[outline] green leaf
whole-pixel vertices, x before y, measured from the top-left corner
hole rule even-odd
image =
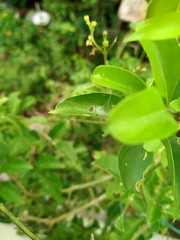
[[[120,231],[124,232],[124,213],[125,215],[124,211],[118,218],[115,223],[115,227]]]
[[[161,141],[162,140],[156,139],[155,140],[149,141],[144,143],[143,147],[146,151],[151,152],[155,152],[159,150],[159,149],[163,147],[163,145]]]
[[[180,81],[178,81],[177,85],[174,91],[172,98],[172,100],[175,100],[180,97]]]
[[[73,144],[72,142],[60,140],[57,146],[59,151],[60,151],[60,153],[64,155],[66,162],[66,166],[70,167],[71,168],[75,169],[80,172],[83,172],[82,166],[79,161],[78,155],[77,154],[76,149]]]
[[[171,102],[169,106],[174,110],[178,112],[180,112],[180,98],[177,99]]]
[[[126,38],[126,41],[130,41],[149,40],[162,40],[176,38],[180,35],[180,27],[179,29],[180,23],[180,13],[179,11],[177,12],[173,12],[162,16],[154,17],[156,18],[151,18],[145,21],[140,23],[137,26],[135,33],[134,33]]]
[[[122,68],[114,66],[102,65],[104,66],[99,66],[96,68],[91,76],[91,80],[95,83],[100,85],[104,87],[110,88],[116,90],[129,94],[130,93],[134,93],[143,89],[146,87],[145,83],[137,76],[134,74]]]
[[[168,165],[169,165],[172,182],[172,186],[173,194],[175,202],[176,208],[176,218],[179,217],[180,211],[180,176],[179,172],[180,166],[180,146],[177,137],[173,137],[168,140],[167,139],[163,141],[163,143],[166,149],[166,153],[168,161]]]
[[[32,96],[28,96],[24,98],[21,104],[21,110],[24,111],[28,110],[30,108],[34,105],[35,105],[36,101],[36,98]]]
[[[147,18],[149,18],[161,16],[171,12],[176,11],[180,3],[180,1],[178,0],[165,1],[163,0],[153,0],[152,2],[151,0],[146,16],[147,14]]]
[[[107,155],[105,156],[104,156],[98,159],[94,162],[94,165],[99,166],[101,168],[102,168],[111,173],[117,177],[117,176],[119,177],[120,175],[118,167],[118,160],[116,156],[112,155]]]
[[[178,127],[176,122],[168,111],[166,110],[162,100],[157,90],[153,86],[132,96],[129,96],[123,100],[118,104],[114,108],[111,112],[109,118],[109,124],[108,128],[109,132],[118,140],[128,144],[138,144],[155,139],[162,139],[170,136],[175,133]]]
[[[41,178],[40,181],[41,185],[42,185],[40,190],[39,193],[43,195],[49,195],[53,198],[58,202],[60,202],[62,200],[61,197],[61,191],[62,184],[60,178],[55,173],[51,172],[45,172]]]
[[[45,153],[41,155],[40,156],[37,161],[35,166],[37,167],[35,168],[44,169],[63,169],[64,167],[63,163],[58,159],[56,159],[53,155],[46,153]]]
[[[50,111],[50,113],[55,114],[63,114],[74,115],[91,116],[95,116],[106,117],[111,108],[120,101],[120,97],[119,97],[115,95],[104,93],[93,93],[89,94],[86,94],[68,98],[62,102],[59,103],[53,111]]]
[[[57,138],[62,138],[62,137],[67,131],[68,126],[68,122],[66,118],[66,121],[65,119],[61,119],[57,124],[53,125],[52,129],[50,129],[49,134],[50,137],[54,139]]]
[[[152,224],[161,218],[162,214],[162,210],[161,205],[160,203],[154,202],[154,199],[148,199],[151,201],[148,201],[146,212],[147,216],[147,220],[149,224]]]
[[[5,160],[6,160],[9,154],[9,149],[7,144],[4,140],[3,137],[2,139],[0,135],[0,163],[1,165],[4,161]]]
[[[107,185],[106,190],[106,197],[109,199],[117,201],[118,200],[122,200],[123,197],[127,197],[127,191],[125,194],[125,190],[123,185],[122,182],[117,181],[119,180],[115,180],[111,182]]]
[[[0,184],[0,196],[5,200],[8,202],[10,202],[18,204],[24,204],[24,201],[23,197],[20,192],[18,188],[10,182],[4,182]]]
[[[124,220],[124,233],[123,231],[118,239],[118,240],[122,239],[120,240],[125,240],[136,239],[134,238],[133,237],[138,231],[139,228],[141,232],[143,228],[144,227],[143,223],[143,219],[142,218],[130,217],[126,217]],[[140,239],[139,237],[138,239]],[[142,226],[142,229],[141,228]]]
[[[8,101],[8,98],[6,97],[1,97],[0,100],[0,106],[1,106]]]
[[[150,164],[152,164],[153,159],[153,155],[152,153],[148,153],[144,150],[142,146],[130,146],[124,145],[121,149],[119,155],[119,167],[121,178],[125,188],[129,191],[134,191],[137,183],[138,182],[143,179],[143,176],[144,172]]]
[[[26,161],[25,160],[14,157],[10,158],[9,158],[6,163],[4,163],[0,170],[1,172],[12,173],[25,173],[33,168],[31,164]]]
[[[122,232],[125,232],[124,224],[124,220],[126,219],[124,219],[126,212],[126,211],[128,208],[130,201],[130,197],[126,202],[126,203],[122,211],[121,212],[120,216],[116,219],[115,224],[115,228]]]
[[[30,150],[33,145],[34,147],[34,141],[35,139],[29,134],[27,135],[22,136],[24,135],[22,135],[14,137],[11,141],[9,145],[9,147],[11,150],[10,152],[11,156],[21,154],[26,152]]]
[[[152,69],[156,86],[160,93],[166,100],[169,103],[180,78],[179,64],[180,58],[180,48],[177,41],[173,39],[169,40],[159,41],[141,41],[141,43],[149,59]]]

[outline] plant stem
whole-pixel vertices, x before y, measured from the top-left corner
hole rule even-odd
[[[108,64],[107,55],[107,49],[104,49],[102,53],[103,55],[104,64],[107,65]]]
[[[92,187],[107,181],[111,180],[113,177],[111,174],[110,176],[106,176],[101,179],[100,179],[93,181],[82,184],[71,186],[73,187],[67,188],[62,190],[63,193],[70,193],[74,191],[81,190],[83,189]]]
[[[105,194],[102,194],[102,195],[95,199],[94,199],[91,201],[82,206],[78,207],[67,213],[65,213],[52,219],[50,218],[40,218],[33,216],[27,215],[21,217],[25,220],[23,221],[32,221],[45,224],[49,226],[49,227],[53,227],[53,225],[66,219],[84,210],[96,205],[101,202],[105,200],[106,198]]]
[[[90,35],[91,35],[92,42],[97,50],[102,53],[102,49],[101,48],[97,43],[94,37],[94,33],[92,30]]]
[[[18,219],[1,203],[0,204],[0,211],[10,219],[14,224],[28,236],[33,240],[40,240],[40,238],[33,233]]]

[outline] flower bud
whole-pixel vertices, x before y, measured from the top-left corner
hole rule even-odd
[[[90,34],[88,37],[89,42],[90,41],[92,41],[92,36]]]
[[[87,46],[92,46],[92,42],[91,41],[87,39],[86,42],[86,46],[89,47]]]
[[[89,16],[87,14],[85,17],[84,15],[84,20],[88,26],[90,23]]]
[[[97,24],[97,22],[96,21],[92,21],[91,24],[93,28],[95,28]]]
[[[109,41],[108,40],[104,40],[103,43],[104,48],[105,47],[109,47]]]
[[[103,31],[103,37],[107,38],[108,32],[107,31]]]

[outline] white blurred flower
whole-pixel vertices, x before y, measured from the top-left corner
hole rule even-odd
[[[9,174],[3,173],[1,173],[0,176],[0,183],[2,181],[3,182],[11,180],[10,179],[8,175]]]
[[[45,26],[49,24],[51,19],[50,15],[49,13],[45,11],[39,10],[40,11],[37,11],[33,14],[32,14],[31,18],[31,22],[35,25]]]

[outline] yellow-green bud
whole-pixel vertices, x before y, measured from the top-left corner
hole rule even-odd
[[[107,31],[103,31],[103,36],[106,37],[107,37],[108,33]]]
[[[97,23],[96,21],[92,21],[91,23],[92,27],[96,27]]]
[[[89,23],[90,24],[89,16],[87,15],[85,17],[84,15],[84,20],[88,26]]]
[[[91,41],[87,39],[86,42],[86,46],[89,47],[87,46],[92,46],[92,42]]]
[[[109,41],[108,40],[104,40],[103,43],[104,48],[105,47],[109,47]]]
[[[92,41],[92,36],[90,34],[88,37],[89,42],[90,41]]]

